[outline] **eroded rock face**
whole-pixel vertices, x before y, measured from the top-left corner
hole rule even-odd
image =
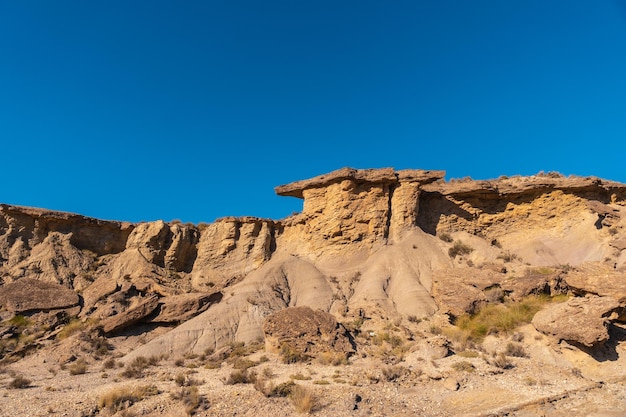
[[[328,352],[347,354],[354,352],[347,330],[335,320],[333,315],[319,310],[315,311],[309,307],[303,306],[301,307],[289,307],[267,317],[263,325],[263,330],[265,334],[266,348],[271,351],[279,351],[286,347],[291,350],[313,356]]]
[[[613,298],[589,296],[573,298],[564,303],[553,305],[537,313],[531,322],[537,330],[544,334],[552,336],[559,340],[564,340],[588,347],[592,347],[603,343],[609,340],[608,325],[609,321],[617,318],[624,307]]]
[[[75,292],[55,283],[41,281],[27,278],[23,278],[11,284],[0,287],[0,305],[9,311],[18,314],[29,312],[63,309],[79,305],[79,297]]]
[[[274,237],[277,227],[273,221],[249,217],[244,218],[223,218],[208,226],[201,232],[197,255],[192,272],[192,283],[195,288],[202,291],[220,290],[241,280],[245,275],[258,268],[270,258],[275,248]]]
[[[486,302],[499,302],[502,295],[512,300],[533,292],[554,293],[570,288],[576,295],[593,294],[608,296],[621,301],[626,295],[621,283],[626,265],[626,185],[593,178],[564,177],[552,174],[481,181],[443,181],[444,171],[378,169],[365,171],[348,168],[276,188],[277,194],[304,199],[303,212],[280,221],[231,217],[198,226],[160,221],[136,224],[106,222],[67,213],[0,205],[0,287],[27,279],[57,284],[84,297],[79,318],[112,319],[107,328],[111,333],[136,321],[187,322],[146,348],[146,352],[202,351],[236,341],[253,341],[262,336],[264,319],[286,308],[306,306],[334,314],[340,321],[366,317],[370,325],[381,326],[390,320],[428,317],[438,312],[457,314],[471,312]],[[549,274],[527,274],[527,268],[568,266],[570,273],[556,278]],[[449,255],[452,245],[461,240],[473,246],[471,254],[457,257]],[[602,269],[586,268],[598,264]]]
[[[419,190],[422,185],[441,179],[444,175],[443,171],[406,170],[397,172],[390,168],[371,170],[359,170],[345,168],[326,175],[277,187],[276,192],[280,195],[304,198],[303,214],[284,221],[286,240],[295,240],[300,236],[306,236],[307,251],[316,251],[346,245],[370,248],[377,243],[386,242],[390,236],[395,237],[402,230],[414,226],[417,218]]]

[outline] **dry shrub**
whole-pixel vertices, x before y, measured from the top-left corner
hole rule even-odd
[[[309,360],[310,356],[294,348],[287,344],[283,344],[281,348],[281,358],[284,364],[291,364],[301,362],[305,362]]]
[[[488,304],[472,315],[464,315],[457,318],[455,322],[456,329],[447,329],[445,334],[454,340],[461,343],[474,342],[481,342],[486,335],[502,333],[510,333],[518,327],[524,324],[530,323],[535,314],[547,303],[553,301],[549,296],[533,296],[526,297],[520,301],[506,304]],[[560,301],[561,298],[554,297],[554,301]]]
[[[452,363],[452,368],[457,371],[460,372],[473,372],[475,369],[474,365],[470,362],[466,361],[460,361],[453,364]]]
[[[382,372],[383,376],[387,381],[391,382],[396,380],[400,378],[409,372],[409,370],[402,366],[387,366],[389,367],[382,368]]]
[[[72,319],[56,336],[58,340],[62,340],[74,334],[87,328],[88,324],[78,319]]]
[[[233,363],[233,368],[236,369],[241,370],[245,370],[255,366],[259,363],[246,358],[237,358]]]
[[[170,395],[174,399],[182,402],[185,409],[185,413],[189,416],[194,415],[200,406],[206,406],[206,400],[203,396],[199,394],[198,387],[194,385],[193,386],[183,387],[178,391]]]
[[[313,410],[316,401],[312,391],[300,385],[296,385],[292,387],[289,397],[298,413],[309,413]]]
[[[257,377],[256,372],[246,370],[235,370],[230,374],[228,378],[224,383],[228,385],[241,384],[247,384],[254,383]]]
[[[117,365],[116,361],[112,358],[108,358],[108,359],[104,361],[102,368],[105,369],[114,369]]]
[[[460,255],[466,255],[472,252],[473,248],[470,246],[466,244],[461,241],[456,241],[453,245],[449,250],[448,252],[450,257],[453,258]]]
[[[347,357],[345,353],[337,352],[323,352],[316,358],[318,363],[322,365],[333,365],[331,366],[347,365],[348,361]]]
[[[154,366],[158,364],[161,358],[157,356],[152,356],[147,358],[142,356],[137,357],[127,365],[125,370],[123,371],[121,375],[128,378],[142,378],[144,375],[144,370],[151,366]]]
[[[254,388],[265,396],[270,398],[275,397],[286,397],[290,395],[293,389],[296,385],[293,381],[289,381],[278,385],[274,385],[272,381],[268,381],[263,378],[257,378],[254,384]]]
[[[133,388],[127,387],[117,387],[110,390],[99,398],[98,405],[99,409],[106,409],[113,413],[115,413],[128,407],[135,403],[140,401],[149,396],[159,394],[158,389],[153,385],[145,385]]]
[[[523,346],[519,343],[509,342],[506,347],[505,353],[507,356],[520,357],[526,357],[528,356]]]
[[[489,364],[497,367],[501,369],[510,369],[514,367],[513,363],[510,361],[504,353],[500,353],[500,354],[495,355],[492,359],[487,361]]]
[[[72,375],[78,375],[85,374],[87,370],[87,362],[82,358],[77,360],[69,366],[69,373]]]
[[[9,387],[11,388],[18,389],[22,389],[30,387],[32,381],[20,375],[16,375],[13,380],[9,383]]]

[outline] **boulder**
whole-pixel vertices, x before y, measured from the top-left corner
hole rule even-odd
[[[159,312],[156,317],[152,318],[150,322],[163,323],[179,323],[188,320],[209,308],[214,303],[221,301],[222,297],[222,293],[218,292],[209,294],[205,293],[199,294],[195,293],[189,294],[184,294],[166,297],[160,300],[160,307]]]
[[[135,304],[125,311],[119,314],[110,317],[102,321],[102,325],[104,333],[114,333],[138,322],[150,315],[157,307],[159,303],[158,295],[151,295],[140,299]]]
[[[27,312],[63,309],[73,307],[79,305],[79,297],[77,293],[59,284],[27,278],[22,278],[10,284],[0,287],[0,305],[9,311],[15,314],[19,314]]]
[[[539,332],[556,338],[560,341],[563,340],[588,347],[600,345],[609,340],[609,335],[607,326],[610,321],[616,318],[623,307],[615,299],[608,297],[587,296],[573,298],[564,303],[553,305],[537,313],[531,322]]]
[[[265,335],[266,347],[269,351],[278,351],[286,346],[291,350],[313,356],[326,352],[349,354],[354,352],[347,330],[330,314],[319,310],[315,311],[308,306],[286,308],[267,317],[263,325],[263,330]]]
[[[617,300],[626,300],[626,273],[615,269],[610,265],[598,263],[589,263],[580,266],[569,272],[565,278],[567,283],[574,293],[581,295],[591,294],[610,297]]]

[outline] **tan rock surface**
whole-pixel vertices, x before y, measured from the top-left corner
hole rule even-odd
[[[609,340],[609,334],[607,326],[610,320],[618,317],[618,311],[624,308],[616,300],[609,297],[595,297],[591,296],[573,298],[564,303],[553,305],[537,313],[531,322],[537,330],[544,334],[552,336],[559,340],[574,342],[589,347],[604,343]]]
[[[100,357],[110,351],[127,363],[135,358],[168,355],[172,361],[232,351],[234,342],[245,342],[248,349],[264,337],[263,322],[288,308],[306,306],[329,315],[355,332],[356,351],[351,365],[329,370],[316,364],[282,365],[271,352],[259,352],[254,361],[267,354],[282,383],[298,371],[320,381],[302,382],[326,399],[314,413],[321,415],[416,415],[435,416],[493,414],[528,415],[555,415],[554,403],[563,416],[625,409],[618,385],[597,388],[594,381],[625,377],[623,362],[626,333],[619,323],[624,293],[621,283],[625,269],[626,185],[593,178],[564,177],[554,174],[481,181],[443,181],[443,171],[343,170],[276,188],[279,194],[304,198],[303,213],[278,221],[253,218],[227,218],[201,225],[158,222],[132,224],[94,220],[68,213],[0,205],[0,289],[25,279],[62,284],[62,288],[82,295],[83,301],[72,308],[80,309],[81,327],[72,318],[77,312],[11,319],[12,312],[0,310],[0,356],[19,358],[15,370],[36,374],[33,403],[20,402],[0,370],[0,391],[9,407],[22,415],[38,415],[58,399],[73,396],[64,413],[95,415],[82,405],[94,404],[102,386],[115,387],[120,377],[115,370],[100,371]],[[570,290],[574,295],[599,294],[601,301],[572,298],[567,310],[554,310],[544,332],[594,348],[579,349],[576,344],[555,344],[531,327],[511,335],[487,336],[475,358],[468,341],[465,346],[447,332],[451,326],[447,315],[473,311],[484,303],[519,299],[529,293],[555,294]],[[265,398],[250,385],[224,385],[235,365],[228,359],[216,370],[206,370],[204,362],[191,363],[206,381],[200,384],[200,393],[210,399],[211,407],[197,415],[295,415],[289,400]],[[160,371],[146,371],[147,381],[159,385],[164,392],[131,406],[129,412],[144,415],[172,415],[182,411],[172,389],[179,369],[170,364]],[[79,385],[51,364],[76,360],[77,354],[94,362]],[[105,337],[86,328],[96,318],[110,330],[130,326],[127,333]],[[472,252],[452,257],[448,251],[460,241],[472,247]],[[523,349],[526,356],[501,358],[510,343]],[[56,338],[69,320],[78,334]],[[445,381],[458,381],[458,390],[445,389]],[[600,343],[606,355],[593,353]],[[606,298],[618,300],[617,310]],[[333,385],[326,391],[323,380]],[[59,393],[45,386],[59,387]]]
[[[355,352],[346,329],[336,321],[333,315],[319,310],[314,310],[306,306],[300,307],[289,307],[279,311],[267,317],[264,322],[263,327],[265,338],[266,349],[271,352],[279,352],[285,347],[293,351],[312,356],[316,356],[325,353],[338,353],[346,355]]]
[[[7,285],[0,287],[0,305],[14,314],[45,310],[63,309],[79,305],[79,297],[75,292],[55,283],[40,281],[28,278],[24,278]]]

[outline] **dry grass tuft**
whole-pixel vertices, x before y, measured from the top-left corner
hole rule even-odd
[[[14,377],[14,379],[9,383],[9,387],[15,389],[22,389],[30,387],[32,381],[20,375],[18,375]]]
[[[86,373],[87,371],[87,364],[86,359],[82,358],[77,360],[68,367],[70,375],[81,375]]]
[[[145,385],[133,388],[127,387],[117,387],[110,390],[99,398],[98,403],[98,409],[107,409],[110,413],[115,413],[129,407],[131,405],[142,400],[148,396],[159,394],[157,387],[153,385]]]
[[[204,397],[199,394],[198,387],[194,385],[190,386],[184,387],[178,391],[171,394],[171,397],[176,400],[181,401],[185,409],[185,413],[189,416],[193,416],[200,406],[207,405]]]
[[[296,385],[292,387],[291,392],[289,396],[297,412],[307,414],[311,412],[315,406],[316,402],[315,396],[313,395],[312,391],[300,385]]]
[[[129,378],[142,378],[144,375],[144,370],[151,366],[154,366],[158,364],[161,358],[157,356],[152,356],[147,358],[140,355],[127,365],[125,369],[121,374],[123,376]]]

